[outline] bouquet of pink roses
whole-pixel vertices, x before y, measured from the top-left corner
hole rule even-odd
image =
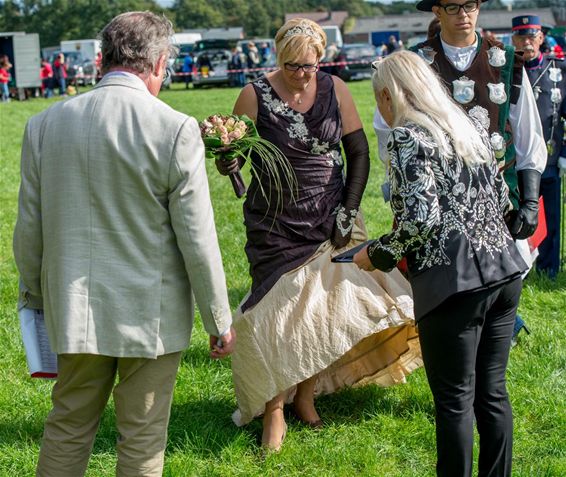
[[[288,161],[281,151],[272,143],[260,137],[253,121],[248,116],[226,115],[212,115],[203,120],[200,124],[201,135],[205,146],[205,156],[210,159],[231,161],[237,158],[248,160],[253,151],[261,158],[262,173],[266,173],[272,178],[277,190],[281,191],[281,171],[292,191],[296,186],[296,177]],[[239,199],[247,191],[240,171],[229,175],[236,195]],[[252,173],[256,172],[252,167]],[[261,192],[265,195],[265,190]]]

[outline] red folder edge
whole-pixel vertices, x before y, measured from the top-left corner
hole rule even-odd
[[[30,376],[33,378],[39,378],[56,379],[58,375],[57,373],[41,372],[35,372],[37,373],[32,373]]]
[[[527,239],[529,246],[532,251],[537,248],[543,242],[547,235],[547,228],[545,215],[544,202],[542,195],[539,199],[538,226],[532,236]]]

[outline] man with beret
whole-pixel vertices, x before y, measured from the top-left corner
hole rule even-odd
[[[566,63],[554,55],[543,56],[541,49],[544,39],[540,18],[535,15],[523,15],[512,18],[513,45],[519,50],[523,51],[526,71],[531,84],[541,120],[547,149],[547,164],[541,178],[540,193],[544,201],[545,216],[547,228],[547,236],[540,246],[536,266],[537,270],[548,275],[552,279],[556,278],[560,265],[560,201],[561,171],[566,170],[566,144],[564,140],[564,121],[566,117]]]
[[[418,45],[414,49],[439,75],[454,98],[468,114],[480,122],[487,130],[504,178],[509,188],[509,198],[514,207],[507,219],[509,229],[528,264],[532,263],[526,239],[535,232],[538,222],[538,206],[540,178],[546,163],[546,149],[535,99],[523,66],[522,56],[516,53],[512,46],[507,47],[493,38],[483,38],[475,32],[482,1],[477,0],[422,0],[415,6],[418,10],[433,13],[440,23],[440,33]],[[497,409],[485,409],[482,403],[469,402],[470,391],[477,376],[462,376],[447,362],[446,372],[437,377],[442,387],[442,402],[437,402],[437,447],[437,475],[442,476],[471,476],[473,463],[473,422],[469,412],[483,413],[481,421],[489,420],[494,423],[494,431],[478,428],[480,435],[479,476],[511,476],[512,440],[512,415],[506,393],[500,396],[502,405]],[[477,352],[478,337],[468,336],[461,339],[461,348]],[[382,144],[386,124],[376,111],[374,126]],[[510,342],[503,340],[494,352],[508,355]],[[503,331],[484,326],[481,333],[500,333]]]

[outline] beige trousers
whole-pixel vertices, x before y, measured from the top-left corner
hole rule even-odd
[[[140,476],[155,477],[162,476],[164,453],[174,385],[182,352],[161,356],[156,359],[132,358],[119,358],[86,354],[63,354],[58,356],[59,376],[52,393],[53,408],[46,419],[36,475],[40,477],[79,477],[85,474],[95,436],[103,412],[112,391],[114,399],[118,434],[116,475],[120,477]],[[119,380],[115,386],[116,374]]]

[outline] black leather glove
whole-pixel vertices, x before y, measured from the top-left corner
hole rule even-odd
[[[541,175],[538,171],[531,169],[517,171],[520,202],[519,203],[519,210],[512,214],[507,221],[510,232],[513,238],[519,240],[526,239],[535,233],[538,223],[539,199],[539,190]]]
[[[342,142],[346,157],[346,180],[342,203],[337,209],[336,221],[331,239],[331,243],[337,248],[343,248],[350,240],[351,234],[368,178],[370,165],[369,160],[369,146],[363,129],[359,129],[342,137]]]

